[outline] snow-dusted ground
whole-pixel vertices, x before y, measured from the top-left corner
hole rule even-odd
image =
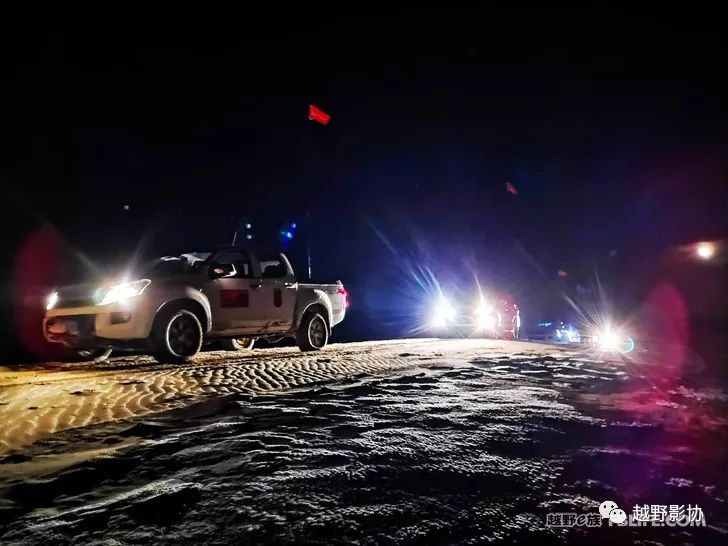
[[[723,391],[684,383],[668,387],[626,373],[622,363],[600,361],[572,351],[528,344],[474,340],[406,340],[389,342],[333,345],[321,354],[303,355],[294,349],[206,354],[199,363],[179,368],[152,364],[146,359],[118,359],[99,365],[0,373],[0,413],[6,455],[1,460],[0,543],[117,541],[121,543],[157,542],[278,543],[470,543],[530,541],[541,543],[642,540],[646,543],[724,542],[728,532],[726,459],[728,402]],[[607,498],[630,512],[634,504],[699,505],[705,513],[707,528],[617,528],[608,526],[567,530],[546,527],[547,512],[593,512]],[[22,436],[22,403],[38,409],[25,411],[34,430]],[[45,405],[54,406],[64,418],[36,417],[53,413]]]

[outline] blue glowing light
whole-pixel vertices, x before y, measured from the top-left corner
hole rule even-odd
[[[285,236],[287,239],[291,239],[293,238],[293,234],[289,231],[287,231],[286,233],[285,231]]]
[[[568,333],[568,341],[571,343],[579,343],[581,339],[578,330],[569,328]]]
[[[291,229],[296,229],[297,225],[296,223],[292,223],[291,225]]]

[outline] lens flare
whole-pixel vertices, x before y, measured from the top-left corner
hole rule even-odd
[[[631,353],[635,347],[635,342],[631,337],[619,330],[616,330],[608,325],[597,331],[593,337],[594,342],[600,351],[605,352]]]
[[[443,296],[436,303],[433,311],[432,320],[432,325],[437,328],[443,328],[445,327],[454,320],[456,313],[455,309],[449,301],[448,299]]]
[[[496,317],[491,314],[481,315],[477,316],[477,326],[479,330],[495,330],[497,324],[496,321]]]
[[[488,330],[496,330],[497,322],[493,307],[482,298],[476,303],[474,314],[475,316],[476,328],[481,331]]]
[[[715,246],[708,242],[702,242],[697,245],[696,249],[696,253],[698,257],[704,260],[708,260],[712,258],[715,254]]]
[[[620,341],[619,336],[615,332],[610,329],[605,329],[598,337],[598,341],[599,347],[603,350],[607,351],[618,350],[619,345]]]
[[[480,317],[485,316],[493,309],[488,303],[481,299],[475,308],[475,315]]]

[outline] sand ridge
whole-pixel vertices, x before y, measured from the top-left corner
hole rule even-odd
[[[132,418],[185,406],[206,397],[238,393],[253,395],[280,391],[339,379],[354,375],[390,373],[404,368],[435,363],[440,359],[467,361],[475,355],[520,351],[541,354],[560,351],[554,347],[490,340],[442,340],[423,339],[341,344],[332,344],[322,352],[302,353],[296,348],[279,348],[237,352],[218,351],[202,353],[193,363],[175,366],[158,364],[146,356],[125,356],[94,364],[60,363],[28,370],[0,370],[0,454],[19,448],[57,431]]]

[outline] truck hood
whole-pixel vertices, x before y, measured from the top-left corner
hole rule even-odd
[[[92,283],[87,283],[68,285],[61,287],[56,290],[58,294],[58,301],[55,308],[86,306],[96,304],[99,290],[103,283],[96,282]]]

